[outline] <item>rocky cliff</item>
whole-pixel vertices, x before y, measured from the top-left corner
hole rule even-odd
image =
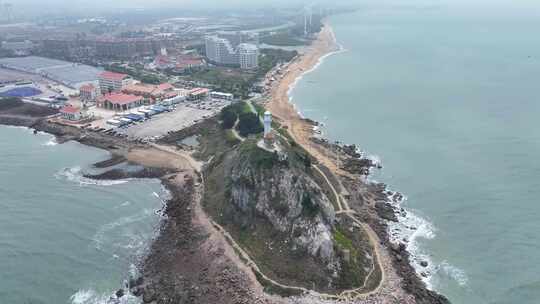
[[[283,284],[332,293],[360,285],[372,265],[370,248],[360,234],[353,236],[344,236],[350,232],[340,226],[340,218],[336,216],[333,203],[311,164],[311,160],[303,150],[296,146],[288,143],[282,143],[282,149],[279,153],[267,151],[258,147],[255,141],[248,140],[237,147],[215,158],[206,170],[206,187],[204,205],[207,212],[218,222],[226,228],[248,253],[266,275]],[[338,232],[342,239],[341,244],[335,239]]]

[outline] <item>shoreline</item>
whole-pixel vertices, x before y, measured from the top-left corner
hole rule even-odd
[[[223,236],[211,225],[209,216],[204,213],[199,202],[202,190],[201,163],[194,160],[186,152],[166,146],[140,144],[116,137],[87,131],[72,127],[49,123],[46,118],[0,115],[0,124],[18,125],[54,135],[59,144],[70,140],[109,151],[112,158],[121,156],[126,160],[148,168],[161,169],[152,173],[172,195],[165,206],[165,218],[160,225],[158,237],[150,244],[150,252],[141,262],[142,280],[135,283],[130,283],[127,289],[133,294],[141,297],[145,303],[150,303],[157,297],[175,296],[171,300],[195,297],[202,303],[214,303],[218,301],[229,303],[317,303],[309,296],[287,299],[270,295],[264,292],[252,271],[243,264]],[[334,175],[340,188],[354,194],[360,191],[356,176],[345,170],[332,159],[334,151],[312,140],[314,122],[301,116],[290,99],[290,92],[305,74],[313,71],[324,62],[325,58],[343,50],[338,48],[331,27],[327,23],[306,53],[287,65],[288,71],[272,90],[272,100],[266,105],[283,125],[287,126],[292,138],[308,151],[324,169]],[[381,300],[399,299],[404,303],[414,303],[413,297],[420,303],[445,303],[444,298],[427,289],[409,262],[409,253],[400,245],[394,246],[390,243],[387,224],[378,214],[361,219],[370,227],[365,230],[379,240],[375,243],[381,254],[380,264],[386,278],[377,288],[358,299],[361,303],[377,303]],[[366,187],[374,203],[384,195],[385,187],[365,184],[360,186]],[[173,284],[183,281],[182,290]],[[335,303],[320,299],[319,303]],[[172,282],[163,282],[169,275]],[[197,275],[202,271],[205,277]]]
[[[306,52],[287,65],[287,73],[280,79],[278,84],[273,86],[270,91],[270,101],[265,105],[279,121],[287,127],[290,135],[296,141],[331,172],[339,178],[355,180],[348,172],[344,172],[329,156],[333,151],[324,151],[325,148],[313,143],[313,129],[319,124],[304,116],[293,101],[292,92],[304,76],[316,70],[328,57],[347,50],[337,43],[333,29],[326,21],[323,28]],[[382,251],[390,256],[382,260],[384,272],[395,272],[404,282],[405,291],[424,303],[447,303],[448,301],[445,297],[432,290],[428,289],[428,285],[423,281],[413,263],[411,254],[402,242],[396,242],[388,223],[393,223],[393,221],[387,221],[379,215],[377,219],[369,221],[369,226],[379,237]],[[385,186],[379,190],[384,197],[387,210],[392,210],[393,214],[392,218],[396,220],[397,225],[403,225],[398,219],[400,212],[404,212],[399,203],[393,202],[392,197],[384,194],[390,192],[385,184],[376,184]],[[385,267],[388,262],[393,263],[392,270]]]

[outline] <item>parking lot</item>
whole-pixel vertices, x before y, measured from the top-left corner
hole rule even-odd
[[[165,135],[170,132],[174,131],[178,131],[193,125],[198,122],[204,119],[218,114],[222,108],[229,104],[229,101],[205,101],[197,103],[192,103],[188,102],[179,104],[171,111],[155,115],[145,121],[133,123],[127,126],[115,128],[116,132],[132,139],[154,140]]]

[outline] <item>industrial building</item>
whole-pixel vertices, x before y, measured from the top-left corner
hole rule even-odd
[[[68,87],[76,89],[87,83],[96,82],[100,73],[102,73],[102,70],[91,66],[64,61],[34,56],[27,56],[29,57],[6,58],[0,58],[0,67],[42,76],[60,83]]]

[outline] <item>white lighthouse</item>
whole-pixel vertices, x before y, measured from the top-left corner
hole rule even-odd
[[[267,110],[264,114],[263,120],[264,126],[264,138],[269,138],[267,137],[271,136],[272,126],[271,127],[272,121],[272,114],[268,111]]]

